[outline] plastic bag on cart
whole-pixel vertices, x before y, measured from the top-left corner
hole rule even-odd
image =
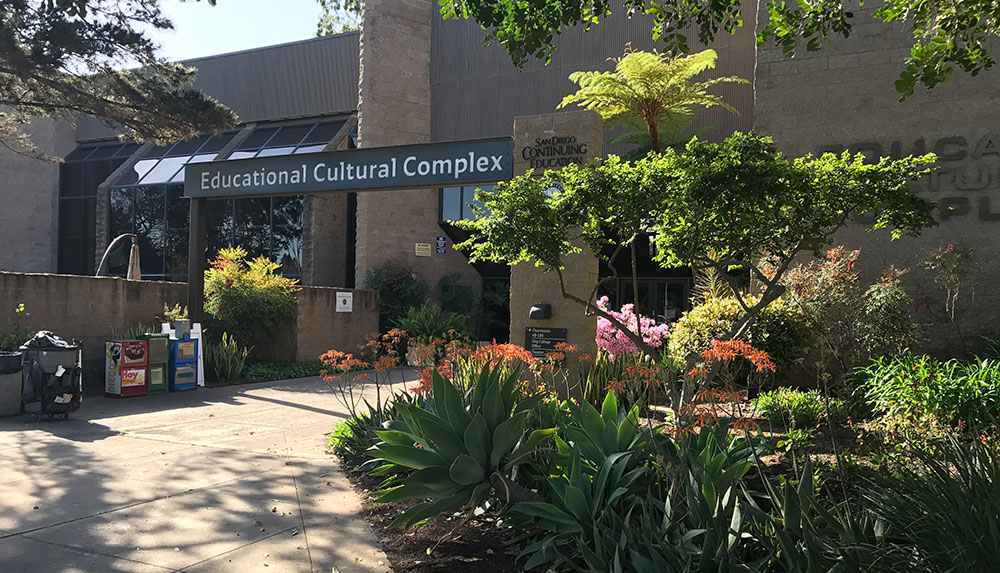
[[[76,349],[80,344],[76,341],[68,342],[62,338],[55,335],[49,331],[38,331],[34,337],[20,346],[20,350],[57,348],[66,349]]]

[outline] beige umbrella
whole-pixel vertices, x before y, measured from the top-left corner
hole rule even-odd
[[[140,255],[139,246],[136,237],[132,236],[132,241],[127,270],[127,280],[141,280],[140,259]]]

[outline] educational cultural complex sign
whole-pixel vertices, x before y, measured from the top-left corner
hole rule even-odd
[[[191,198],[293,195],[342,190],[378,190],[396,188],[459,186],[492,183],[513,178],[513,140],[509,138],[491,139],[362,149],[188,164],[185,168],[185,196]]]

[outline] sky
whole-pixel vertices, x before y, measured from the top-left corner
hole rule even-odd
[[[165,14],[173,21],[175,30],[169,32],[152,34],[161,45],[160,55],[170,61],[174,61],[244,50],[305,39],[314,37],[316,25],[320,12],[317,0],[218,0],[214,8],[206,1],[161,0],[160,4]]]

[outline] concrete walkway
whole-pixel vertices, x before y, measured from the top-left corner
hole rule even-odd
[[[0,570],[46,573],[73,572],[310,572],[389,571],[388,562],[370,527],[360,515],[360,501],[332,458],[324,453],[326,434],[347,413],[320,378],[309,378],[119,400],[102,397],[87,398],[70,420],[33,420],[27,415],[0,419]]]

